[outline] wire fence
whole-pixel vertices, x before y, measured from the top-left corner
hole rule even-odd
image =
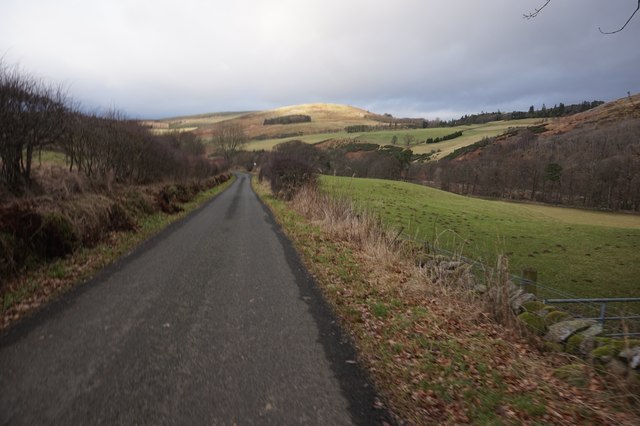
[[[555,305],[572,316],[578,318],[596,320],[602,325],[605,335],[609,337],[640,337],[640,298],[584,298],[567,292],[515,274],[510,274],[510,281],[527,292],[535,295],[537,299],[548,305]],[[411,237],[405,234],[400,234],[401,238],[420,245],[429,253],[455,259],[471,266],[475,273],[476,278],[483,280],[497,272],[495,268],[477,260],[462,255],[436,246],[430,242]]]

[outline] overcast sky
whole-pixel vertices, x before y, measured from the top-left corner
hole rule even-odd
[[[522,15],[540,6],[545,0],[267,0],[0,0],[0,58],[51,82],[65,84],[71,96],[87,108],[115,106],[134,118],[154,118],[206,112],[262,109],[308,102],[344,103],[394,115],[449,118],[480,111],[525,109],[533,105],[616,99],[640,91],[640,15],[623,32],[605,37],[597,29],[612,30],[623,25],[638,3],[634,0],[553,0],[536,19],[525,20]]]

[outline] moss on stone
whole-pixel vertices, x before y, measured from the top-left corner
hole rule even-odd
[[[592,359],[601,361],[605,361],[610,358],[616,355],[616,349],[614,345],[605,345],[597,348],[591,351],[590,355]]]
[[[544,319],[545,324],[548,326],[570,318],[570,316],[568,313],[561,311],[552,311],[547,314]]]
[[[598,336],[600,337],[595,337],[595,341],[597,346],[599,347],[602,346],[611,345],[613,340],[615,340],[609,337],[602,337]]]
[[[625,340],[619,339],[612,339],[612,344],[616,350],[617,351],[619,352],[625,349],[640,346],[640,340],[634,339]]]
[[[528,312],[535,313],[542,310],[546,308],[546,307],[543,302],[537,301],[531,301],[523,304],[522,307]]]
[[[568,339],[566,346],[566,352],[567,352],[574,355],[581,355],[581,353],[580,349],[581,345],[584,340],[584,336],[580,334],[575,334]]]
[[[547,329],[544,319],[530,312],[524,312],[518,315],[519,320],[523,322],[530,330],[539,335],[543,335]]]

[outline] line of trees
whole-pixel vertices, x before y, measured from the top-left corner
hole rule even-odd
[[[306,123],[311,122],[311,118],[309,115],[297,114],[292,115],[288,115],[266,119],[263,121],[263,125],[288,124]]]
[[[529,111],[521,111],[503,112],[499,111],[491,112],[483,112],[476,114],[466,114],[457,119],[452,119],[447,121],[437,118],[432,120],[407,118],[396,118],[389,114],[380,115],[376,114],[368,114],[365,118],[388,124],[382,127],[372,126],[372,130],[379,130],[392,128],[425,128],[452,127],[466,125],[483,124],[494,121],[534,118],[548,118],[566,116],[589,110],[603,104],[603,101],[593,101],[586,101],[576,104],[565,105],[564,103],[557,104],[552,107],[547,107],[544,103],[540,109],[530,106]],[[354,132],[359,132],[360,130],[355,128]]]
[[[433,138],[429,138],[426,140],[426,144],[431,144],[454,139],[462,136],[464,132],[460,131],[458,131],[439,137]]]
[[[38,79],[0,62],[0,185],[18,195],[32,186],[34,156],[44,149],[58,150],[65,154],[70,171],[77,171],[92,179],[109,177],[120,183],[146,183],[168,179],[179,179],[193,177],[206,177],[220,172],[221,164],[203,158],[204,146],[195,136],[186,134],[156,135],[137,122],[127,119],[121,114],[115,111],[88,114],[81,111],[69,98],[61,87],[52,87]]]
[[[388,145],[384,146],[379,146],[375,144],[366,144],[348,141],[329,149],[320,149],[312,145],[299,141],[290,141],[277,145],[273,151],[289,158],[295,158],[308,164],[318,173],[346,176],[387,179],[402,179],[409,168],[412,158],[412,151],[401,147]],[[258,160],[260,164],[264,160]]]
[[[565,105],[564,103],[557,104],[552,107],[547,107],[544,103],[540,109],[536,109],[533,105],[526,111],[498,112],[482,112],[478,114],[462,115],[459,119],[454,119],[447,121],[429,121],[428,127],[447,126],[453,127],[463,125],[483,124],[488,122],[504,120],[515,119],[540,118],[540,119],[567,116],[583,112],[603,104],[603,101],[593,100],[595,101],[586,101],[576,104]]]

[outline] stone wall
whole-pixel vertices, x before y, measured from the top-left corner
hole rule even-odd
[[[635,384],[640,384],[640,339],[620,339],[603,336],[603,327],[598,321],[575,317],[555,306],[546,305],[533,294],[526,291],[512,282],[507,280],[505,290],[508,295],[510,308],[521,322],[529,331],[543,339],[547,351],[565,352],[580,357],[591,362],[598,370],[609,372],[626,379]],[[427,261],[421,260],[420,265],[437,270],[435,275],[456,283],[491,298],[491,293],[497,291],[477,282],[469,264],[448,260],[437,256]],[[556,372],[559,377],[571,380],[581,376],[578,373],[582,367],[575,365],[563,367]]]

